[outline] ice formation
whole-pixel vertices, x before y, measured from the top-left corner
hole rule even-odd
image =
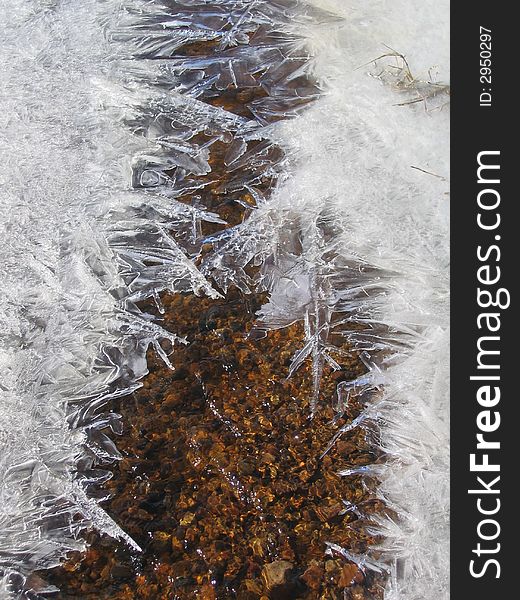
[[[319,383],[324,362],[335,367],[329,332],[337,329],[364,352],[368,375],[339,389],[339,412],[352,391],[366,395],[367,410],[352,427],[366,427],[387,454],[386,462],[369,467],[381,479],[380,494],[399,517],[370,524],[384,535],[380,556],[354,556],[345,548],[328,548],[365,568],[389,571],[387,597],[412,600],[448,597],[448,217],[447,178],[448,160],[446,2],[429,0],[418,6],[403,1],[193,0],[16,0],[0,4],[1,201],[0,206],[2,284],[0,311],[0,596],[11,597],[31,588],[30,572],[57,564],[68,550],[83,547],[78,532],[91,525],[129,544],[136,545],[104,511],[89,489],[107,477],[106,465],[119,456],[108,430],[121,431],[120,419],[110,409],[110,399],[133,391],[146,373],[146,350],[151,343],[165,360],[182,340],[136,308],[138,301],[166,290],[215,296],[229,286],[270,290],[270,299],[259,314],[258,333],[302,319],[307,340],[292,362],[291,373],[305,360],[313,360],[315,379],[314,410],[320,410]],[[249,188],[255,207],[248,220],[207,240],[201,239],[199,223],[222,221],[215,213],[177,201],[185,189],[202,189],[199,177],[210,172],[209,149],[219,139],[231,144],[226,163],[237,174],[231,185]],[[215,87],[246,86],[249,74],[260,72],[267,95],[252,102],[252,120],[204,103]],[[185,42],[212,42],[220,51],[213,60],[185,57],[168,60]],[[278,186],[268,203],[255,185],[258,170],[270,173]],[[192,259],[209,240],[217,251],[196,266]],[[297,77],[312,70],[316,85],[300,88]],[[245,268],[252,262],[261,266],[259,279],[252,281]],[[269,153],[274,144],[286,150],[278,159]],[[363,325],[345,333],[345,322]]]

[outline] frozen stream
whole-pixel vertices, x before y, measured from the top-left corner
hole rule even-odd
[[[449,322],[449,114],[448,2],[314,0],[310,5],[291,0],[140,1],[136,0],[14,0],[0,3],[0,469],[0,597],[13,597],[33,570],[55,566],[67,551],[84,547],[78,533],[92,526],[136,548],[136,544],[86,492],[90,483],[106,478],[103,467],[119,455],[105,428],[119,433],[123,424],[109,409],[109,399],[134,391],[147,371],[145,353],[151,343],[163,357],[182,341],[137,309],[136,302],[166,290],[218,297],[215,286],[248,285],[243,268],[256,259],[268,266],[262,285],[272,296],[259,315],[264,328],[277,329],[299,319],[306,324],[307,344],[298,359],[313,359],[317,389],[323,365],[331,360],[324,333],[331,310],[364,327],[347,340],[367,352],[368,376],[345,387],[366,394],[368,410],[355,426],[376,422],[381,431],[380,444],[390,459],[373,469],[381,480],[380,495],[401,517],[376,524],[385,537],[382,560],[390,572],[388,599],[435,600],[448,598],[449,552],[448,326]],[[241,161],[244,140],[270,140],[286,149],[287,158],[273,170],[278,184],[268,204],[251,189],[257,207],[252,218],[218,241],[218,257],[197,267],[190,257],[199,240],[200,223],[220,220],[213,212],[179,203],[176,198],[209,169],[204,152],[190,143],[193,132],[234,139],[234,160]],[[302,60],[302,73],[314,75],[324,93],[302,112],[302,100],[317,90],[297,90],[289,99],[279,55],[256,50],[231,63],[216,62],[168,71],[161,61],[189,39],[248,49],[248,34],[260,25],[280,28],[314,59]],[[264,84],[271,97],[257,102],[255,123],[221,109],[210,109],[199,100],[212,85],[238,85],[237,76],[268,68]],[[298,221],[303,250],[296,256],[284,253],[284,236]],[[333,236],[323,236],[319,224],[326,214]],[[345,556],[369,569],[373,558]],[[172,228],[184,235],[181,245],[168,233]],[[276,113],[297,117],[277,123]],[[173,183],[164,173],[177,169]],[[187,15],[200,15],[192,26]]]

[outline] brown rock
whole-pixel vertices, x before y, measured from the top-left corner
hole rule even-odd
[[[262,586],[260,581],[256,580],[251,580],[247,579],[249,580],[245,580],[245,586],[248,592],[254,593],[258,597],[262,595]]]
[[[264,566],[262,570],[262,575],[265,585],[268,590],[271,590],[276,587],[284,585],[288,572],[293,568],[293,564],[288,561],[282,560],[270,563]]]
[[[254,556],[263,557],[265,553],[262,541],[260,538],[254,538],[250,541],[250,545],[252,548]]]
[[[338,583],[339,587],[343,588],[351,586],[354,582],[359,570],[357,566],[353,564],[347,564],[342,568]]]
[[[180,521],[180,525],[184,526],[188,525],[192,523],[195,517],[195,515],[194,514],[190,512],[186,512]]]
[[[133,574],[132,570],[129,566],[122,564],[115,564],[111,569],[110,573],[112,578],[119,579],[125,579],[130,578]]]
[[[266,452],[267,453],[264,453],[262,457],[261,462],[265,464],[273,464],[275,461],[276,460],[274,456],[273,455]]]
[[[305,583],[308,588],[312,590],[319,590],[322,580],[324,573],[323,569],[317,565],[311,565],[304,573],[301,578]]]
[[[197,599],[200,600],[216,600],[216,596],[214,587],[210,584],[208,583],[203,585],[202,585],[197,595]]]

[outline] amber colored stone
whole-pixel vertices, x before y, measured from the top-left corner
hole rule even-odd
[[[262,570],[262,577],[267,590],[271,590],[277,586],[281,586],[285,583],[288,571],[289,571],[293,568],[293,564],[284,560],[268,563]]]
[[[348,587],[354,583],[356,575],[358,574],[359,570],[357,566],[353,564],[348,564],[343,566],[341,570],[341,574],[338,581],[338,586],[342,588]]]
[[[206,584],[202,585],[198,593],[197,594],[197,598],[201,600],[216,600],[216,595],[214,587],[210,584]]]
[[[262,583],[258,580],[251,580],[249,579],[244,582],[246,588],[248,592],[250,592],[254,594],[258,597],[262,595]]]
[[[322,580],[324,575],[324,571],[317,564],[313,564],[302,574],[301,578],[305,583],[309,589],[314,591],[319,590],[322,584]]]

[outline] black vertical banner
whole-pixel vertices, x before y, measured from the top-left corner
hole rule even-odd
[[[520,234],[516,218],[519,192],[513,189],[513,181],[520,172],[512,142],[520,133],[518,122],[519,72],[516,48],[520,34],[514,27],[515,20],[508,3],[476,1],[468,4],[453,2],[451,23],[452,89],[452,220],[451,237],[452,259],[452,336],[451,351],[452,371],[451,458],[452,478],[451,597],[455,599],[469,598],[475,600],[516,596],[520,571],[517,536],[520,532],[520,499],[514,487],[520,480],[519,456],[520,430],[518,418],[520,366],[517,356],[520,328],[516,314],[517,300],[512,288],[518,265]]]

